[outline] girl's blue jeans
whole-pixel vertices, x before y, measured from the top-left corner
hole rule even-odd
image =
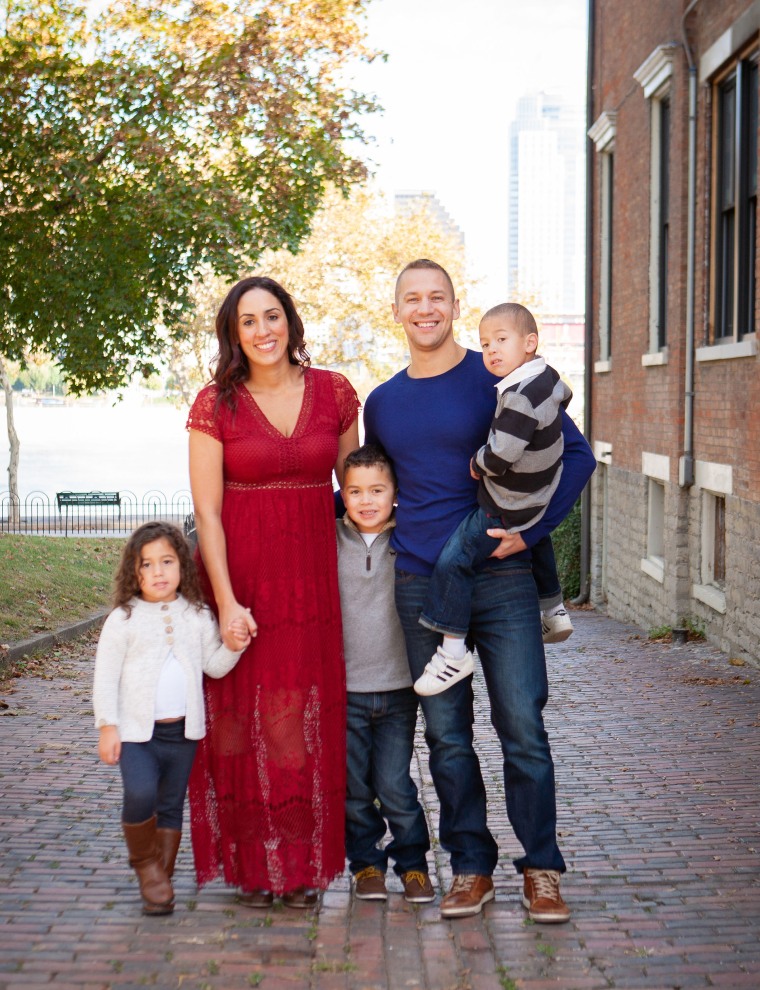
[[[140,824],[157,814],[157,827],[182,830],[184,802],[198,741],[185,739],[185,719],[174,722],[156,722],[151,740],[142,743],[122,742],[120,764],[124,793],[122,819],[124,824]]]

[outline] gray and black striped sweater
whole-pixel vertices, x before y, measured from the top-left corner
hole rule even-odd
[[[487,442],[472,459],[473,470],[481,477],[477,500],[489,514],[499,515],[506,529],[517,533],[539,521],[559,483],[562,467],[563,442],[561,412],[569,403],[572,393],[554,368],[548,366],[542,357],[537,357],[521,366],[497,384],[498,399]]]

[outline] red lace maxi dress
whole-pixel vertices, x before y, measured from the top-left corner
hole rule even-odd
[[[355,421],[360,403],[349,381],[337,373],[307,368],[302,408],[293,435],[287,439],[269,423],[246,388],[239,387],[235,414],[225,405],[216,408],[217,386],[212,384],[198,393],[187,424],[223,442],[224,490],[222,513],[231,583],[239,602],[252,610],[259,632],[234,669],[221,680],[205,679],[207,734],[199,745],[190,783],[192,842],[199,887],[222,874],[226,882],[248,891],[261,887],[282,893],[302,885],[324,889],[344,868],[345,739],[345,681],[339,601],[332,478],[340,435]],[[201,563],[201,576],[209,601],[214,599]]]

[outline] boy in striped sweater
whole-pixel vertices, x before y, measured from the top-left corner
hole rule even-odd
[[[539,333],[534,317],[522,304],[504,303],[489,310],[480,322],[480,336],[485,368],[501,379],[496,385],[498,400],[487,443],[471,458],[470,470],[473,478],[480,481],[478,492],[479,507],[466,517],[445,545],[431,577],[427,601],[419,621],[428,628],[443,634],[443,642],[413,687],[422,696],[436,695],[473,672],[473,658],[464,641],[469,628],[473,581],[477,571],[500,543],[486,531],[500,526],[515,534],[540,521],[558,484],[562,469],[563,440],[561,414],[573,395],[554,369],[536,354]],[[537,574],[548,574],[548,585],[553,594],[559,587],[550,541],[547,536],[544,561],[538,544],[533,551],[535,572],[544,615],[562,609],[562,598],[547,601]],[[562,639],[573,631],[568,619]]]

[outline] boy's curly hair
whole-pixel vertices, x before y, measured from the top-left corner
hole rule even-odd
[[[129,617],[131,613],[131,599],[141,596],[141,590],[138,573],[142,550],[146,545],[162,538],[167,540],[177,554],[180,566],[180,584],[178,590],[187,601],[199,609],[203,607],[204,601],[199,582],[197,571],[188,542],[181,530],[175,525],[161,521],[153,521],[142,525],[132,532],[124,548],[119,566],[115,576],[112,603],[114,608],[122,607]]]

